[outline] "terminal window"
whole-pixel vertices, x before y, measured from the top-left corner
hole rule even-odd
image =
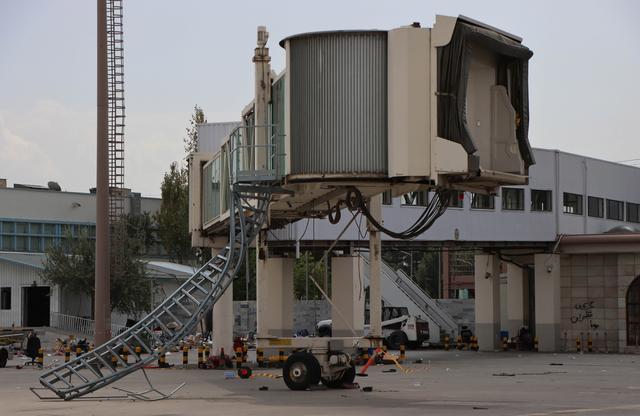
[[[624,203],[621,201],[607,199],[607,219],[623,221],[624,219]]]
[[[535,190],[531,189],[531,211],[552,211],[552,191],[548,190]]]
[[[502,188],[502,210],[524,210],[524,189],[518,188]]]
[[[592,217],[600,218],[604,218],[604,202],[603,198],[588,196],[588,215]]]
[[[415,206],[427,206],[428,202],[428,190],[411,192],[403,195],[402,200],[402,205]]]
[[[583,215],[583,199],[582,195],[575,194],[571,193],[567,193],[565,192],[563,196],[563,212],[565,213],[579,215]]]
[[[3,287],[1,288],[0,289],[0,309],[3,310],[7,310],[11,309],[11,287]]]
[[[472,194],[471,207],[473,209],[488,209],[493,210],[495,207],[495,197],[492,195],[486,195],[474,193]]]
[[[627,209],[627,221],[629,222],[640,223],[640,204],[632,203],[628,202],[626,203]]]
[[[448,205],[448,207],[453,208],[463,208],[464,196],[464,192],[462,191],[451,191],[449,200]]]

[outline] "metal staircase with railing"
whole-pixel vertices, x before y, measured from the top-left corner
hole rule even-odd
[[[454,338],[459,332],[458,325],[454,318],[438,304],[436,300],[431,297],[420,287],[405,273],[401,270],[394,271],[388,264],[383,261],[382,266],[381,275],[382,295],[384,302],[390,306],[404,306],[408,307],[411,314],[431,320],[436,325],[440,328],[440,332],[443,332]],[[369,253],[364,251],[359,253],[367,265],[369,264]],[[430,342],[439,342],[440,334],[434,334]],[[368,285],[368,267],[365,270],[365,285]]]
[[[216,303],[231,284],[242,265],[249,247],[267,221],[268,209],[272,194],[283,190],[273,186],[276,169],[272,164],[272,170],[256,175],[250,175],[251,168],[240,162],[240,157],[233,158],[255,145],[234,144],[229,171],[232,180],[230,186],[229,244],[196,272],[170,296],[145,317],[133,326],[95,349],[41,375],[40,383],[64,400],[70,400],[90,393],[117,381],[156,360],[161,352],[176,345],[193,330],[202,317]],[[133,357],[133,362],[125,361],[120,354],[125,347]],[[275,145],[262,145],[262,149],[275,153]],[[145,399],[144,394],[128,393],[135,398]],[[161,398],[168,397],[151,387],[150,391],[161,394]],[[136,353],[136,346],[141,348],[140,353]]]

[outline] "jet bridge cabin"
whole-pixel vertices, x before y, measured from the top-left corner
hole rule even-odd
[[[216,154],[192,154],[190,171],[191,225],[195,245],[203,245],[208,235],[226,235],[230,183],[270,178],[288,192],[273,197],[269,213],[272,226],[310,216],[324,216],[337,209],[351,187],[357,188],[365,199],[389,190],[395,196],[418,190],[457,189],[489,194],[496,193],[499,186],[526,184],[529,166],[534,162],[528,139],[528,61],[532,54],[519,37],[465,17],[437,16],[434,28],[422,28],[418,23],[390,30],[351,30],[305,33],[284,38],[279,45],[286,50],[286,68],[277,76],[271,71],[267,45],[256,49],[256,97],[242,112],[241,125],[223,140]]]

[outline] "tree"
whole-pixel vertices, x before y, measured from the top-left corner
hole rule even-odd
[[[185,147],[185,151],[187,155],[198,151],[198,139],[197,124],[207,123],[203,110],[196,104],[194,107],[194,111],[189,122],[191,124],[186,129],[187,135],[184,139]]]
[[[194,252],[191,247],[191,241],[188,226],[188,177],[187,170],[178,167],[177,162],[173,162],[170,166],[169,172],[166,172],[161,186],[161,196],[162,198],[160,210],[154,217],[158,227],[158,235],[165,249],[171,260],[185,264],[194,262]]]
[[[294,293],[296,299],[306,299],[307,291],[308,286],[308,299],[323,299],[323,296],[316,286],[311,280],[311,276],[321,287],[324,287],[325,266],[323,262],[316,260],[311,252],[304,252],[296,261],[294,267]],[[307,283],[307,272],[310,277]]]
[[[94,297],[95,269],[95,242],[89,240],[85,232],[74,237],[69,230],[61,243],[52,245],[47,248],[44,269],[41,273],[42,279],[53,285],[57,285],[62,291],[68,291],[72,293]],[[145,271],[145,264],[140,259],[141,250],[145,245],[144,241],[133,237],[129,234],[124,235],[121,262],[118,272],[112,266],[112,274],[110,280],[111,309],[127,314],[136,315],[142,312],[150,310],[152,285]],[[145,235],[151,231],[138,229],[150,225],[145,219],[149,214],[143,214],[139,216],[124,216],[120,223],[115,224],[114,227],[125,227],[135,235]]]

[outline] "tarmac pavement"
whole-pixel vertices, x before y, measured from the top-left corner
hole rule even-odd
[[[371,386],[373,391],[365,392],[360,389],[317,390],[298,392],[288,390],[281,378],[225,379],[224,371],[214,370],[182,369],[177,365],[170,369],[151,369],[147,372],[157,388],[168,392],[182,382],[188,383],[170,399],[153,402],[132,400],[108,386],[88,397],[66,402],[59,400],[39,400],[28,388],[37,386],[41,371],[32,368],[16,369],[15,365],[22,362],[20,358],[10,361],[7,368],[0,369],[0,415],[58,415],[62,416],[87,415],[278,415],[363,415],[522,415],[535,416],[558,415],[640,415],[640,356],[611,354],[545,354],[541,353],[448,351],[426,350],[407,352],[406,373],[392,365],[373,366],[369,370],[370,377],[356,377],[360,387]],[[139,371],[113,385],[131,390],[142,390],[146,388],[143,375]],[[181,354],[173,354],[167,358],[170,363],[180,363]],[[280,369],[254,370],[279,376]],[[417,358],[423,359],[421,364],[413,363]],[[396,372],[383,372],[395,367]],[[269,390],[259,391],[265,385]],[[45,364],[53,358],[47,357]]]

